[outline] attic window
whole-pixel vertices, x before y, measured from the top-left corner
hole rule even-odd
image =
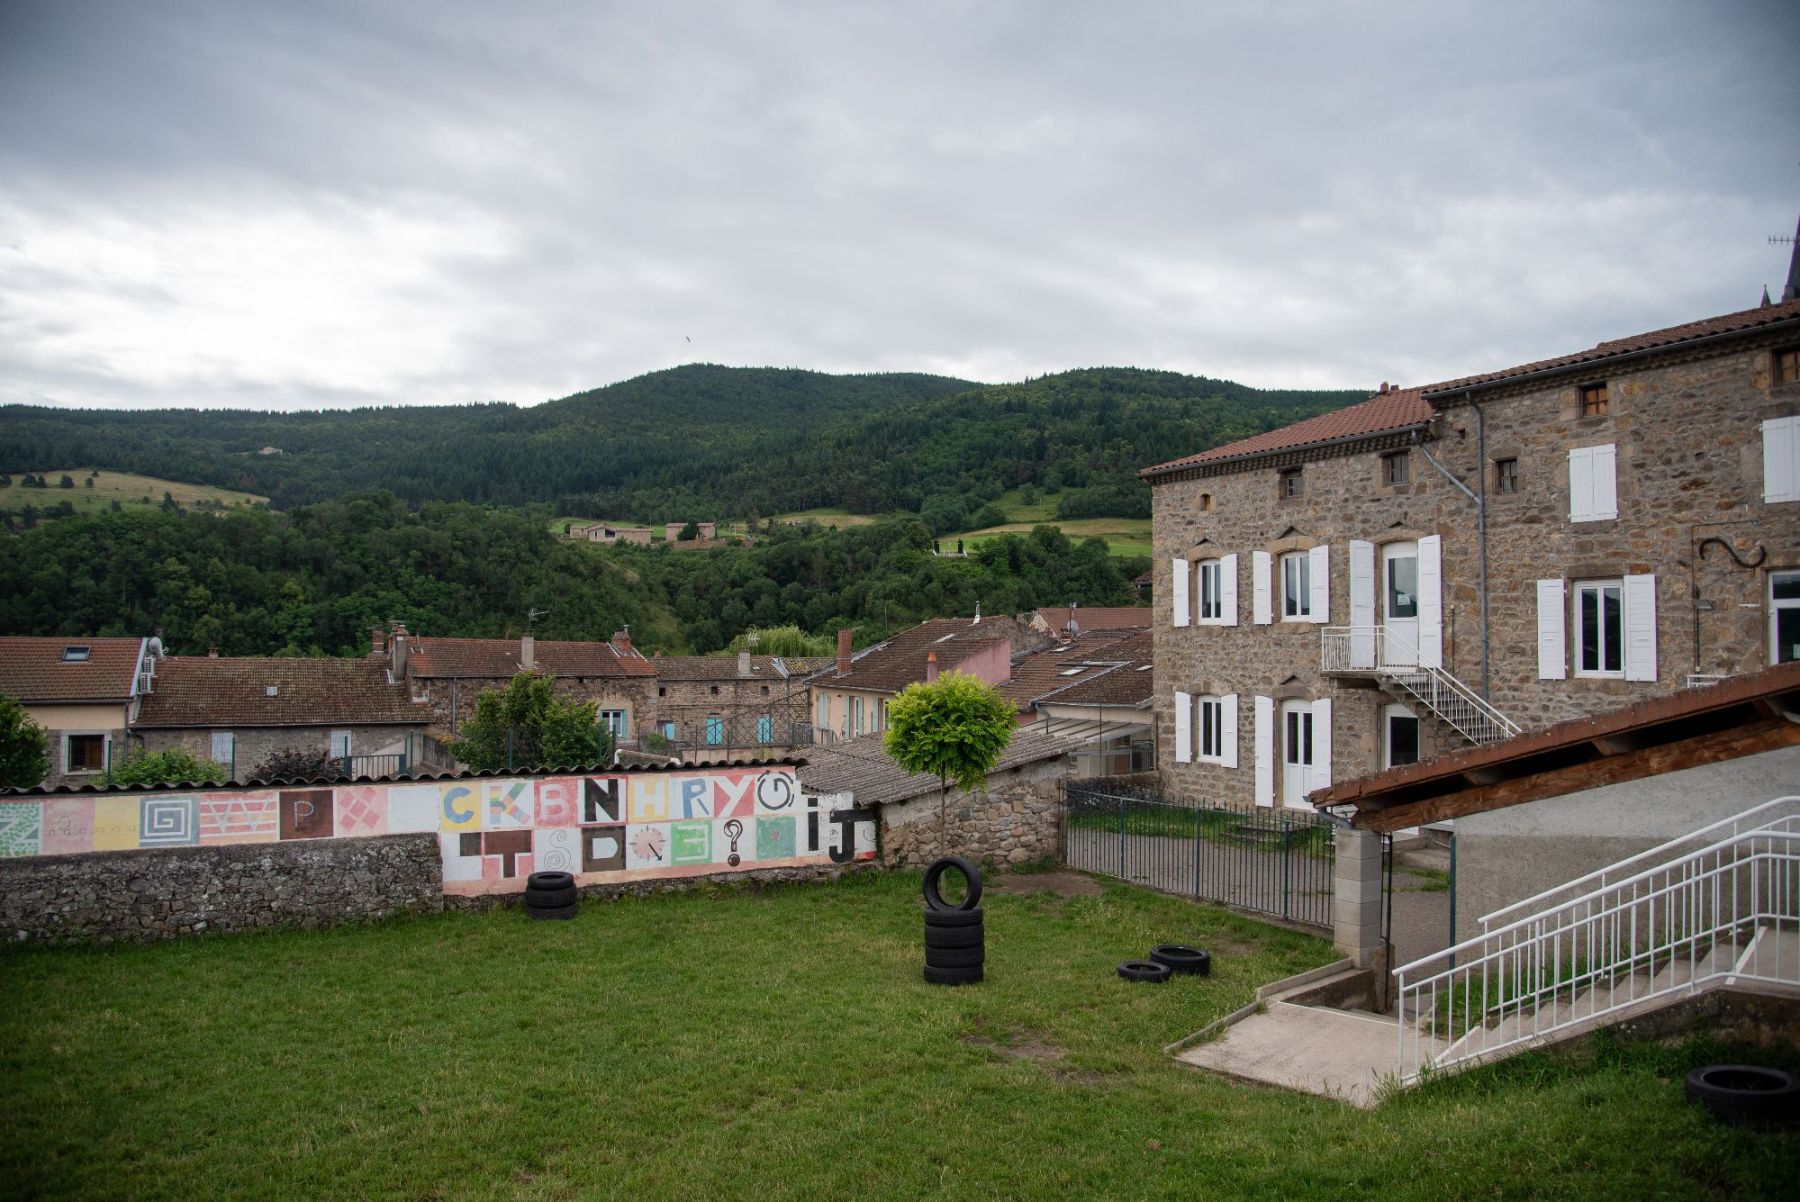
[[[1608,414],[1610,406],[1607,383],[1601,382],[1579,386],[1580,414],[1584,417],[1603,416]]]
[[[1297,468],[1283,470],[1279,474],[1279,495],[1281,499],[1298,499],[1304,496],[1304,483],[1301,469]]]
[[[279,685],[272,684],[265,687],[265,696],[272,698],[279,696]]]
[[[70,645],[63,649],[62,658],[63,662],[85,662],[89,660],[91,652],[90,645]]]

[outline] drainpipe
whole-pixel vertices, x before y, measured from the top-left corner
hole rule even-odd
[[[1475,493],[1433,455],[1418,431],[1413,432],[1413,440],[1429,463],[1476,505],[1478,521],[1478,603],[1481,652],[1481,696],[1484,701],[1489,699],[1490,661],[1487,576],[1488,564],[1487,528],[1485,505],[1486,460],[1485,451],[1485,421],[1483,411],[1466,391],[1465,400],[1475,412],[1477,420],[1478,462],[1477,476],[1480,494]]]

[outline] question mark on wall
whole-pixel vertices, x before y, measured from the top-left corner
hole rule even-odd
[[[727,859],[728,866],[738,866],[741,862],[741,857],[738,852],[738,842],[743,832],[743,823],[735,818],[724,823],[723,830],[730,842],[730,853]]]

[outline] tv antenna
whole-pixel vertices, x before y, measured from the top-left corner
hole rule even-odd
[[[537,619],[549,615],[551,611],[544,609],[528,608],[528,629],[530,629]]]

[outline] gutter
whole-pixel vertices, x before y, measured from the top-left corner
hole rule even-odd
[[[1273,448],[1196,462],[1182,462],[1143,469],[1138,474],[1139,478],[1149,482],[1154,476],[1169,475],[1192,469],[1209,468],[1249,461],[1265,457],[1327,448],[1376,438],[1394,436],[1410,433],[1416,435],[1428,429],[1430,422],[1359,433],[1285,447]]]

